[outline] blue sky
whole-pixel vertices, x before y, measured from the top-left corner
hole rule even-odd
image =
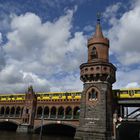
[[[104,35],[110,39],[110,60],[117,68],[117,82],[112,86],[115,88],[140,87],[140,77],[138,76],[140,72],[140,38],[140,31],[139,27],[140,23],[140,4],[139,0],[61,0],[0,0],[0,86],[0,92],[5,93],[24,92],[26,88],[30,85],[34,86],[35,91],[66,91],[77,90],[81,91],[83,87],[82,83],[79,79],[80,75],[79,66],[82,63],[87,61],[87,39],[93,35],[96,23],[96,16],[99,11],[102,14],[101,21]]]

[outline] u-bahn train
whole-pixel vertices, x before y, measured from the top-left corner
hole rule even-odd
[[[127,99],[140,98],[140,88],[131,88],[127,89],[123,89],[113,90],[114,94],[116,94],[117,98],[122,99]]]
[[[60,100],[58,99],[65,100],[73,100],[71,99],[80,100],[81,98],[81,92],[38,92],[36,93],[37,97],[37,100]],[[119,99],[124,99],[128,98],[126,99],[140,98],[140,88],[131,88],[127,89],[119,89],[113,90],[113,94]],[[21,93],[17,94],[0,94],[0,101],[13,101],[11,100],[21,101],[25,100],[25,93]]]
[[[58,100],[60,99],[65,100],[65,99],[69,100],[73,99],[76,100],[80,100],[81,98],[81,92],[38,92],[37,94],[36,92],[37,98],[37,100]],[[19,93],[21,94],[0,94],[0,101],[10,101],[14,100],[19,101],[25,100],[25,94]]]

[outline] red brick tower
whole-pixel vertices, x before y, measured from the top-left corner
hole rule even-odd
[[[88,140],[111,140],[112,138],[113,123],[112,114],[112,84],[116,81],[115,77],[115,73],[116,69],[114,65],[109,62],[109,40],[103,36],[103,35],[100,23],[100,19],[97,19],[96,31],[95,32],[94,36],[88,40],[88,59],[87,63],[80,65],[81,74],[80,78],[84,83],[84,88],[82,94],[81,104],[80,111],[80,125],[77,130],[76,132],[75,139]]]
[[[20,132],[27,132],[31,131],[34,125],[35,113],[36,112],[37,98],[34,91],[33,90],[32,86],[31,85],[28,89],[28,91],[25,95],[25,100],[22,116],[22,125],[20,126],[19,127],[17,131]]]

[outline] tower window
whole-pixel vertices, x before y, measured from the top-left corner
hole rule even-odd
[[[97,98],[98,94],[96,90],[92,89],[88,94],[88,99],[89,101],[93,101],[97,100]]]
[[[91,53],[91,58],[93,59],[97,58],[97,51],[95,47],[93,47]]]

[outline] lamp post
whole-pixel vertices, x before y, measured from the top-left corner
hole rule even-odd
[[[43,127],[44,115],[44,107],[43,107],[41,119],[41,127],[40,131],[39,140],[42,140],[42,133]]]

